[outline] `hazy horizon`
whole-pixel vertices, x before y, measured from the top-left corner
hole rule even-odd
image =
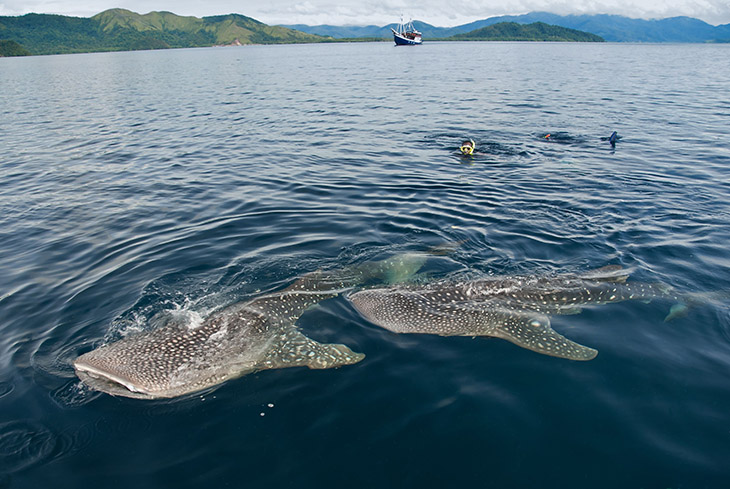
[[[0,0],[0,15],[14,16],[35,13],[89,17],[113,8],[121,8],[144,14],[153,11],[168,11],[178,15],[202,17],[235,13],[250,17],[270,25],[290,24],[354,26],[385,25],[398,21],[402,17],[417,20],[439,27],[451,27],[502,15],[518,15],[533,12],[547,12],[559,15],[588,15],[599,14],[618,15],[638,19],[661,19],[682,16],[697,18],[713,25],[730,24],[730,4],[724,0],[668,0],[660,4],[652,0],[617,0],[609,2],[604,0],[519,0],[513,1],[455,0],[447,6],[436,0],[407,1],[399,0],[341,0],[335,3],[328,0],[308,0],[296,3],[279,0],[271,0],[265,3],[250,1],[213,0],[204,4],[187,0],[174,1],[166,0],[143,1],[139,0],[22,0]]]

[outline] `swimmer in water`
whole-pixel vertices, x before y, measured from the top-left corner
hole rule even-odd
[[[459,150],[464,156],[472,155],[475,149],[475,143],[474,141],[470,139],[461,143]]]

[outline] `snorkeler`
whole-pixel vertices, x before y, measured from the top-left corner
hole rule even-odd
[[[474,141],[470,139],[461,143],[459,149],[463,155],[472,155],[474,151],[476,148],[475,142]]]

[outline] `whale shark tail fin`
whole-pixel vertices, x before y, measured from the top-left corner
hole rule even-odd
[[[359,362],[366,356],[361,353],[354,352],[344,344],[330,344],[320,343],[304,335],[298,331],[293,329],[284,333],[278,338],[279,344],[270,349],[260,367],[264,369],[270,369],[290,367],[305,366],[311,369],[321,369],[334,368]]]
[[[566,338],[552,329],[548,317],[544,315],[527,313],[519,314],[514,311],[505,311],[503,321],[492,335],[509,341],[521,347],[543,354],[556,357],[580,361],[586,361],[591,360],[597,356],[597,350],[581,345]]]
[[[296,281],[285,290],[295,292],[303,290],[309,292],[323,292],[334,296],[348,289],[359,286],[377,284],[386,284],[390,285],[407,282],[416,278],[419,272],[429,257],[428,253],[407,252],[394,255],[382,260],[371,261],[337,270],[321,270],[305,274]]]
[[[676,301],[671,307],[669,312],[663,321],[668,322],[673,320],[687,316],[692,308],[710,304],[721,307],[730,302],[730,291],[719,290],[721,291],[701,292],[697,292],[679,295],[673,297]],[[671,293],[671,289],[667,291]]]

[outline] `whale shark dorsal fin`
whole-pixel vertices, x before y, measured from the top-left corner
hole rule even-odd
[[[330,344],[320,343],[304,335],[294,328],[281,333],[276,339],[276,343],[272,345],[263,361],[257,367],[261,369],[270,369],[290,367],[305,366],[311,369],[327,369],[357,363],[366,356],[361,353],[354,352],[344,344]]]
[[[519,346],[542,354],[574,360],[583,361],[591,360],[597,356],[597,350],[581,345],[570,340],[553,330],[547,316],[536,314],[517,314],[513,312],[505,315],[504,319],[494,332],[493,336],[505,339]]]

